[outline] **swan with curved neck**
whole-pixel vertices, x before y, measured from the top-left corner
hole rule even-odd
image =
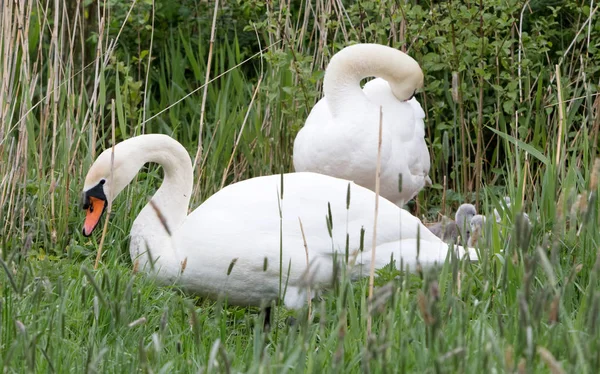
[[[380,107],[383,115],[383,133],[381,167],[381,195],[400,206],[412,198],[425,186],[432,183],[429,177],[430,159],[424,136],[424,111],[414,98],[415,92],[423,86],[423,74],[417,62],[405,53],[390,47],[374,44],[358,44],[345,48],[333,56],[326,70],[323,86],[324,96],[312,109],[303,128],[299,131],[294,144],[294,166],[296,171],[310,171],[351,180],[374,191],[380,117]],[[378,77],[361,88],[360,83],[363,78]]]
[[[296,173],[252,178],[226,187],[209,198],[191,213],[187,214],[193,184],[191,159],[182,144],[165,135],[143,135],[123,141],[114,147],[114,162],[111,163],[111,148],[104,151],[96,160],[87,174],[83,191],[83,208],[87,211],[83,231],[86,236],[91,235],[98,223],[107,204],[127,186],[145,163],[152,162],[161,164],[164,174],[164,182],[134,221],[131,230],[130,254],[139,271],[148,271],[164,282],[175,282],[188,291],[210,297],[224,296],[232,305],[257,305],[277,299],[281,295],[280,272],[283,276],[285,292],[282,296],[285,306],[292,308],[300,308],[307,300],[306,286],[330,285],[334,275],[334,261],[344,258],[348,234],[349,252],[356,258],[351,274],[356,277],[368,274],[371,256],[370,240],[360,240],[369,236],[373,226],[375,196],[373,192],[348,181],[314,173]],[[391,255],[414,271],[418,263],[424,268],[445,262],[449,247],[426,229],[418,219],[381,197],[380,204],[375,266],[379,268],[389,263]],[[459,255],[467,253],[473,260],[475,253],[456,246]],[[347,206],[347,189],[350,188],[350,205]],[[308,250],[309,261],[307,264],[304,239]],[[330,213],[330,228],[324,219]]]

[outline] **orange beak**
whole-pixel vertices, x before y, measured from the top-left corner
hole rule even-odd
[[[83,228],[83,236],[90,236],[98,224],[103,213],[106,207],[106,201],[102,199],[94,197],[89,197],[89,203],[86,210],[86,216]]]

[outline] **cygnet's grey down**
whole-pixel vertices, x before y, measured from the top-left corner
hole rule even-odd
[[[477,247],[480,240],[484,237],[486,218],[484,215],[476,214],[478,215],[473,216],[470,223],[470,235],[467,242],[468,247]]]
[[[448,217],[443,216],[441,221],[427,225],[428,229],[435,235],[447,243],[450,243],[451,241],[455,241],[459,234],[458,232],[458,228],[454,220]]]
[[[472,204],[462,204],[458,209],[455,215],[455,219],[454,221],[447,217],[443,217],[441,221],[428,226],[429,230],[446,243],[456,243],[460,234],[461,240],[468,242],[471,229],[470,225],[471,219],[478,213]]]

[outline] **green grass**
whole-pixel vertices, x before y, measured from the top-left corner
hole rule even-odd
[[[418,97],[427,112],[427,128],[435,186],[422,192],[411,209],[427,221],[454,210],[461,201],[477,202],[478,210],[490,214],[505,194],[515,202],[512,213],[500,224],[492,227],[480,264],[461,263],[453,259],[436,271],[411,275],[386,268],[380,271],[373,306],[367,305],[367,281],[351,282],[344,278],[313,301],[310,321],[307,308],[294,312],[276,307],[274,328],[264,333],[260,309],[229,307],[221,300],[201,300],[134,272],[127,247],[130,224],[160,183],[161,170],[149,165],[115,202],[99,270],[93,270],[99,235],[84,239],[80,232],[84,214],[77,207],[84,176],[98,152],[111,144],[113,101],[117,141],[143,132],[170,134],[184,144],[193,158],[198,145],[204,78],[208,59],[209,39],[195,39],[190,35],[210,35],[211,17],[173,27],[157,26],[156,44],[150,56],[128,47],[137,24],[128,23],[113,53],[102,43],[98,53],[107,63],[93,61],[100,29],[104,30],[103,43],[116,38],[119,27],[101,28],[103,20],[81,20],[85,13],[59,0],[59,13],[50,1],[48,13],[35,6],[21,10],[30,27],[16,36],[17,8],[6,8],[0,33],[0,237],[0,364],[5,372],[376,372],[595,372],[600,363],[600,229],[597,156],[600,101],[597,92],[599,62],[593,53],[600,29],[595,15],[589,43],[586,32],[574,37],[590,13],[576,1],[566,2],[556,14],[535,4],[524,22],[521,47],[515,32],[523,4],[491,2],[483,10],[486,27],[467,26],[466,19],[479,21],[479,3],[466,2],[458,11],[441,5],[430,13],[424,4],[401,9],[370,2],[349,5],[346,13],[330,14],[295,3],[291,9],[234,10],[256,25],[242,35],[217,29],[202,132],[203,156],[197,169],[192,208],[227,184],[250,177],[290,171],[293,139],[320,94],[322,71],[332,53],[351,41],[376,41],[401,47],[403,34],[426,73],[426,90]],[[514,219],[522,207],[534,222],[530,235]],[[516,84],[518,48],[523,48],[522,89]],[[452,72],[459,72],[462,94],[454,98]],[[457,19],[464,23],[450,43],[449,24]],[[367,315],[373,315],[373,336],[366,337]],[[136,17],[150,11],[147,2],[134,8]],[[264,51],[242,66],[238,64],[256,54],[257,36]],[[559,94],[554,65],[560,63],[561,76]],[[561,58],[573,39],[575,43],[566,58]],[[54,60],[52,50],[61,51]]]

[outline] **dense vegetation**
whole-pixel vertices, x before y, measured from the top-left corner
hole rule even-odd
[[[127,368],[149,372],[246,371],[349,371],[480,372],[489,371],[595,372],[600,365],[600,287],[598,175],[598,132],[600,125],[600,22],[595,1],[573,0],[408,2],[392,1],[234,1],[223,4],[194,0],[58,1],[0,2],[2,23],[0,30],[0,245],[0,363],[7,372],[87,371],[124,372]],[[93,270],[99,237],[84,238],[80,232],[83,216],[77,204],[85,173],[98,152],[112,143],[140,133],[167,133],[183,143],[197,163],[193,207],[229,183],[255,176],[290,171],[293,139],[321,92],[323,71],[333,53],[353,42],[378,42],[405,50],[420,63],[426,75],[424,91],[417,96],[425,111],[434,186],[423,191],[410,209],[425,220],[436,220],[438,213],[450,213],[465,200],[489,214],[505,194],[515,202],[511,214],[492,230],[482,263],[464,264],[452,259],[441,271],[410,276],[388,269],[381,270],[374,305],[367,305],[364,282],[351,283],[343,279],[308,308],[295,314],[278,307],[274,329],[264,335],[259,310],[228,307],[221,302],[197,299],[132,272],[127,236],[131,223],[160,181],[160,169],[150,165],[115,203],[99,269]],[[535,223],[530,233],[514,219],[523,208]],[[373,335],[366,337],[366,314],[374,316]],[[297,322],[291,326],[285,321],[292,313]]]

